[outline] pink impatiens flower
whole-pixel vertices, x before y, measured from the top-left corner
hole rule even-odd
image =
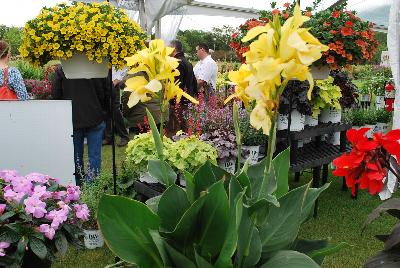
[[[61,200],[65,195],[66,197],[66,191],[60,191],[56,192],[52,192],[52,198],[56,200]]]
[[[26,194],[24,193],[17,193],[13,191],[11,186],[7,186],[3,188],[4,193],[3,196],[6,201],[9,202],[15,201],[15,202],[19,203],[24,195]]]
[[[13,170],[1,170],[0,173],[0,178],[4,180],[5,182],[9,182],[15,177],[19,175],[17,171]]]
[[[6,204],[0,204],[0,214],[1,216],[4,212],[6,208]]]
[[[45,200],[51,197],[52,195],[52,193],[47,191],[47,187],[38,185],[34,187],[33,191],[32,196],[36,197],[42,200]]]
[[[89,217],[89,210],[86,204],[78,205],[80,204],[75,204],[74,207],[76,213],[76,217],[79,219],[84,220],[82,221],[87,221]]]
[[[80,198],[81,191],[79,186],[68,185],[70,186],[67,186],[67,198],[66,196],[65,202],[74,201],[78,201]]]
[[[51,226],[52,228],[57,229],[58,229],[59,225],[63,223],[67,220],[69,211],[65,209],[62,209],[58,210],[53,210],[49,212],[46,216],[46,220],[47,219],[52,221]]]
[[[11,184],[13,188],[14,191],[18,193],[31,194],[32,190],[32,184],[30,180],[25,177],[21,176],[17,176],[11,180]]]
[[[28,180],[33,181],[31,182],[43,183],[43,184],[48,182],[49,178],[49,176],[38,173],[31,173],[25,176]]]
[[[27,214],[31,214],[36,218],[42,218],[47,212],[45,208],[46,207],[46,203],[42,202],[41,200],[34,196],[30,197],[28,197],[24,202],[25,206],[25,210]]]
[[[10,245],[10,243],[6,242],[0,242],[0,255],[1,257],[5,256],[5,252],[4,249],[8,248]]]
[[[50,226],[47,224],[41,224],[39,227],[39,231],[45,235],[48,239],[52,240],[55,234],[55,229]]]

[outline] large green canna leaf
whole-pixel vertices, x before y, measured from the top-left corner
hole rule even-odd
[[[178,268],[197,268],[195,264],[188,258],[180,252],[174,248],[165,241],[164,240],[164,244],[170,258],[173,264],[173,267]]]
[[[214,268],[214,266],[212,265],[205,259],[196,252],[195,253],[195,257],[197,265],[198,268]]]
[[[259,262],[261,255],[262,247],[260,238],[259,233],[257,229],[250,218],[248,208],[243,207],[242,216],[238,234],[238,243],[235,260],[235,267],[249,268],[253,268]]]
[[[282,152],[275,157],[272,161],[275,173],[277,188],[275,194],[277,198],[279,198],[286,194],[289,190],[289,186],[288,181],[289,177],[290,157],[290,148],[288,148]]]
[[[149,160],[148,163],[148,171],[152,177],[156,178],[160,183],[167,186],[172,185],[174,184],[177,178],[177,175],[168,163],[162,160],[155,159],[157,160]]]
[[[296,251],[283,250],[278,252],[270,259],[264,264],[259,268],[319,268],[319,265],[312,260],[311,258],[304,254],[300,253]]]
[[[241,171],[237,177],[236,178],[237,180],[240,184],[242,188],[246,188],[246,195],[250,200],[252,197],[252,189],[251,185],[250,180],[245,171]]]
[[[315,202],[321,193],[327,189],[330,185],[328,182],[327,184],[326,184],[320,188],[312,188],[308,189],[307,193],[302,210],[302,217],[301,221],[302,223],[306,221],[311,215],[312,214],[315,203]]]
[[[185,191],[180,187],[176,185],[172,185],[168,187],[161,197],[158,206],[158,215],[161,220],[161,230],[172,232],[184,214],[190,206],[190,204],[187,198]]]
[[[232,267],[232,257],[236,251],[238,239],[238,233],[240,225],[243,207],[243,198],[244,192],[241,192],[232,196],[238,189],[232,189],[237,187],[237,181],[233,177],[230,182],[229,189],[230,194],[229,219],[229,224],[228,224],[223,246],[215,265],[216,268],[227,268]],[[233,202],[231,201],[233,198]]]
[[[195,191],[194,176],[190,173],[186,171],[184,171],[184,179],[186,183],[186,188],[185,186],[186,192],[186,194],[188,199],[191,204],[195,201]]]
[[[217,179],[213,171],[212,164],[208,161],[198,169],[194,176],[194,197],[197,198],[199,197],[201,192],[205,191],[217,181]]]
[[[268,195],[274,194],[277,188],[276,180],[274,171],[274,167],[271,168],[271,172],[267,178],[264,178],[264,173],[265,165],[266,159],[248,168],[247,174],[249,178],[251,184],[252,196],[252,202],[254,203],[264,198]]]
[[[155,214],[144,204],[134,200],[119,196],[104,195],[99,202],[98,216],[98,224],[106,242],[111,251],[123,260],[127,262],[136,264],[142,268],[147,268],[164,267],[163,262],[156,246],[149,232],[151,230],[158,230],[160,223],[159,217]]]
[[[220,252],[224,242],[228,224],[229,222],[229,203],[227,194],[224,187],[224,181],[221,180],[210,187],[202,209],[200,214],[198,227],[199,231],[199,239],[197,243],[199,246],[199,253],[203,256],[208,256],[212,257],[217,256]]]
[[[271,206],[269,212],[267,220],[265,224],[259,228],[263,249],[263,259],[267,258],[273,253],[279,250],[284,249],[291,245],[297,237],[301,223],[302,209],[305,197],[309,188],[309,185],[305,185],[289,192],[279,199],[280,207]]]

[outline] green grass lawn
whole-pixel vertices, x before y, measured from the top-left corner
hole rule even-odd
[[[364,192],[360,192],[357,200],[351,199],[349,190],[345,192],[341,191],[341,178],[330,177],[331,185],[321,196],[319,203],[318,217],[307,222],[302,228],[300,232],[300,237],[304,239],[319,239],[330,238],[332,242],[339,242],[343,241],[348,243],[352,246],[347,248],[336,254],[327,258],[324,263],[324,267],[350,268],[359,267],[372,255],[383,248],[383,244],[374,238],[374,234],[384,234],[389,232],[394,225],[395,220],[389,216],[379,219],[368,227],[363,233],[361,232],[362,226],[368,214],[381,202],[378,197],[372,197]],[[61,258],[52,266],[56,268],[83,267],[81,268],[101,267],[113,263],[114,257],[110,251],[105,247],[104,249],[80,251],[70,249],[68,253],[64,258]],[[103,170],[110,173],[112,169],[112,162],[111,147],[107,146],[103,148]],[[117,163],[119,166],[124,158],[124,148],[117,148],[116,152],[117,158]],[[304,174],[301,181],[297,185],[299,186],[307,183],[310,179],[310,175]],[[291,186],[292,188],[297,186],[292,182]]]

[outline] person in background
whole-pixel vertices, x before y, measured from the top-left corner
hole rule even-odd
[[[80,79],[67,79],[66,77],[60,65],[57,70],[54,84],[52,90],[52,95],[53,99],[57,99],[72,100],[73,136],[76,184],[80,185],[83,178],[87,181],[92,181],[100,174],[101,168],[101,157],[102,143],[104,132],[106,126],[105,119],[110,115],[109,106],[109,99],[110,95],[109,82],[110,77],[106,78]],[[87,175],[85,172],[83,159],[84,151],[84,138],[87,137],[88,153],[88,164]]]
[[[216,86],[218,70],[218,67],[215,61],[211,57],[209,48],[206,44],[202,43],[196,47],[197,55],[200,61],[195,65],[194,69],[194,73],[196,77],[199,91],[204,91],[206,96],[209,94],[214,94],[216,90]]]
[[[178,69],[180,74],[176,78],[179,83],[180,88],[182,89],[194,98],[198,97],[197,85],[197,81],[194,73],[192,64],[187,60],[184,54],[183,47],[181,42],[177,40],[173,40],[169,45],[175,49],[171,55],[179,60],[179,64]],[[177,131],[182,130],[186,131],[184,121],[182,117],[183,115],[183,111],[187,106],[188,103],[186,99],[182,99],[180,103],[176,105],[175,100],[171,100],[170,107],[170,115],[168,127],[168,134],[171,136],[175,135]]]
[[[120,106],[121,102],[121,96],[120,91],[123,86],[123,81],[128,71],[126,68],[121,70],[115,70],[113,66],[112,73],[113,81],[113,85],[115,93],[115,102],[113,106],[114,117],[115,127],[115,133],[119,135],[121,139],[119,143],[117,144],[119,147],[123,147],[127,145],[129,141],[129,134],[126,127]],[[111,121],[111,117],[107,118],[105,134],[104,135],[103,145],[111,145],[111,138],[112,132]]]
[[[11,58],[11,49],[10,45],[6,42],[0,39],[0,99],[6,100],[6,99],[10,100],[12,99],[25,100],[30,99],[26,89],[23,78],[21,74],[17,68],[13,67],[9,67],[9,62]]]

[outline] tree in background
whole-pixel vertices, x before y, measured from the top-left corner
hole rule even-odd
[[[372,61],[373,64],[380,64],[381,60],[381,55],[382,51],[386,51],[388,50],[387,41],[387,33],[379,32],[375,32],[375,39],[379,42],[379,46],[378,47],[377,52]]]
[[[22,28],[14,27],[8,27],[4,25],[0,25],[0,39],[2,39],[6,41],[11,45],[12,51],[12,55],[14,56],[19,55],[19,51],[18,50],[22,42]]]

